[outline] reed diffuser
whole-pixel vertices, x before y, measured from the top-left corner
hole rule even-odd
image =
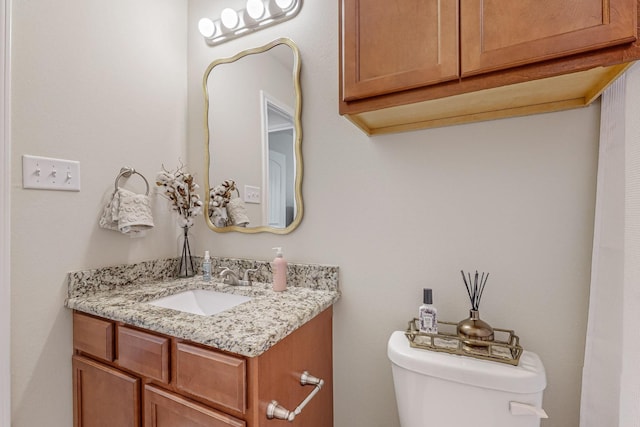
[[[470,316],[457,324],[457,333],[460,338],[482,341],[494,341],[494,332],[492,327],[487,323],[480,319],[479,308],[481,299],[490,273],[480,275],[476,270],[473,282],[470,272],[466,277],[464,271],[461,270],[462,277],[471,303]],[[466,344],[471,348],[473,345]]]

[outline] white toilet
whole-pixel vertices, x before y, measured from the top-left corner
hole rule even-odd
[[[541,418],[546,418],[546,413],[541,409],[543,392],[546,386],[546,374],[541,361],[536,354],[524,351],[517,366],[410,347],[408,340],[402,331],[395,331],[388,341],[388,355],[391,363],[401,427],[539,427]]]

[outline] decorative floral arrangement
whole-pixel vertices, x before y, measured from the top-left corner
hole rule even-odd
[[[210,192],[210,208],[221,208],[227,205],[231,198],[231,193],[236,190],[236,186],[234,180],[225,180],[219,185],[213,188]]]
[[[162,195],[172,202],[172,210],[177,211],[179,215],[178,224],[182,227],[191,227],[194,223],[193,218],[202,213],[202,202],[196,191],[199,187],[195,182],[193,175],[184,171],[184,165],[180,165],[175,171],[167,171],[163,165],[156,178],[156,185],[160,187]]]

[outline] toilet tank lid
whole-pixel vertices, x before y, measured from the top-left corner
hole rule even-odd
[[[524,351],[517,366],[494,362],[441,352],[437,352],[411,347],[403,331],[394,331],[388,342],[388,356],[392,363],[411,371],[425,375],[459,383],[490,389],[516,393],[535,393],[543,391],[546,386],[546,376],[544,367],[540,359],[535,353]]]

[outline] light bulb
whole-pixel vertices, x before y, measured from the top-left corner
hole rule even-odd
[[[225,8],[221,13],[221,21],[224,26],[229,29],[233,29],[237,27],[239,22],[239,18],[237,12],[230,8]]]
[[[295,0],[275,0],[278,7],[285,11],[292,7],[293,3],[294,5]]]
[[[264,3],[260,0],[247,0],[246,6],[246,10],[248,14],[252,19],[257,20],[263,17],[265,10]]]
[[[203,37],[207,38],[211,38],[215,35],[216,31],[216,28],[214,23],[211,19],[207,18],[201,18],[198,24],[198,27],[199,31]]]

